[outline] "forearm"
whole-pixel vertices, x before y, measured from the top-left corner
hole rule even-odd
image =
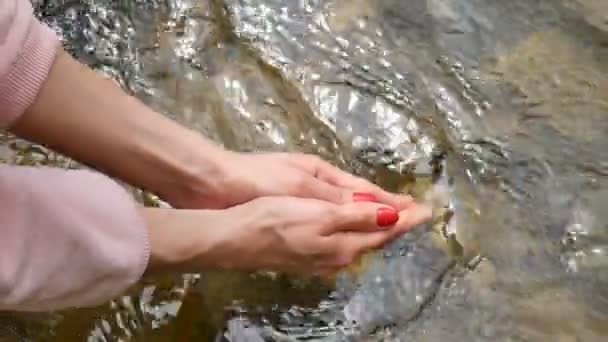
[[[178,206],[189,193],[203,194],[207,192],[212,193],[222,175],[222,160],[227,152],[209,140],[166,117],[153,111],[135,98],[126,94],[113,81],[104,79],[85,66],[80,64],[66,53],[60,52],[33,105],[16,121],[11,130],[22,137],[50,146],[80,161],[84,162],[132,184],[154,192]]]

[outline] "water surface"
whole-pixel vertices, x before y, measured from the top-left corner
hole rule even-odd
[[[367,178],[393,191],[408,192],[435,205],[435,222],[422,226],[331,279],[298,279],[272,274],[214,273],[145,281],[123,297],[97,308],[40,315],[0,314],[0,341],[272,341],[605,341],[608,335],[608,119],[608,5],[599,0],[450,0],[240,0],[34,1],[41,18],[58,30],[70,52],[157,110],[202,133],[230,149],[242,151],[298,151],[318,154],[340,167]],[[31,165],[48,164],[63,167],[81,167],[76,163],[42,147],[1,135],[0,153],[6,162]],[[160,204],[157,198],[133,189],[135,197],[149,205]],[[445,207],[454,213],[447,223],[444,219]]]

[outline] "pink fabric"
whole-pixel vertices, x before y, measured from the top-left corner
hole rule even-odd
[[[45,310],[78,306],[99,304],[114,297],[139,280],[147,265],[147,256],[149,252],[147,234],[134,202],[119,185],[103,175],[88,171],[73,171],[0,165],[0,197],[2,204],[0,223],[2,237],[0,241],[0,308],[16,310]]]
[[[147,266],[149,255],[149,244],[146,227],[134,201],[125,190],[108,177],[89,171],[70,171],[47,168],[35,168],[0,165],[0,310],[41,311],[100,304],[116,296],[138,281]],[[59,43],[53,32],[35,19],[29,0],[0,0],[0,129],[9,127],[32,104],[52,65]]]
[[[37,93],[46,78],[54,59],[57,50],[59,46],[59,42],[52,30],[38,22],[33,15],[32,8],[28,0],[0,0],[0,7],[0,128],[6,128],[17,119],[34,100]]]

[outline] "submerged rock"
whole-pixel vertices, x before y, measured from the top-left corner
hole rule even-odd
[[[30,317],[6,319],[1,331],[26,339],[42,338],[69,341],[88,334],[93,341],[138,335],[147,340],[205,340],[220,337],[231,340],[275,340],[492,341],[499,340],[554,341],[602,341],[608,334],[604,324],[608,317],[607,241],[608,125],[606,118],[608,83],[606,8],[601,1],[583,0],[454,0],[337,0],[111,1],[50,1],[34,1],[38,13],[61,34],[69,51],[153,107],[231,149],[314,152],[344,169],[363,175],[390,190],[410,193],[434,206],[436,221],[418,228],[330,280],[306,282],[290,278],[227,274],[205,274],[196,282],[190,278],[149,285],[122,299],[130,309],[115,303],[85,316],[81,310],[61,313],[44,325]],[[1,157],[8,163],[81,167],[47,149],[2,135]],[[156,197],[140,194],[141,200],[156,206]]]

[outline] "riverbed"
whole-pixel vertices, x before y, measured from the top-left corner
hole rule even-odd
[[[276,274],[212,273],[143,281],[126,295],[97,308],[33,315],[0,312],[0,341],[536,341],[605,341],[608,337],[608,155],[608,2],[597,0],[326,0],[79,0],[33,0],[39,17],[55,29],[69,52],[158,111],[233,150],[306,152],[317,154],[337,166],[368,179],[392,191],[410,194],[433,205],[436,218],[330,278],[302,279]],[[4,134],[0,136],[0,158],[7,163],[78,168],[83,166],[48,149]],[[136,198],[147,205],[167,205],[153,195],[130,189]]]

